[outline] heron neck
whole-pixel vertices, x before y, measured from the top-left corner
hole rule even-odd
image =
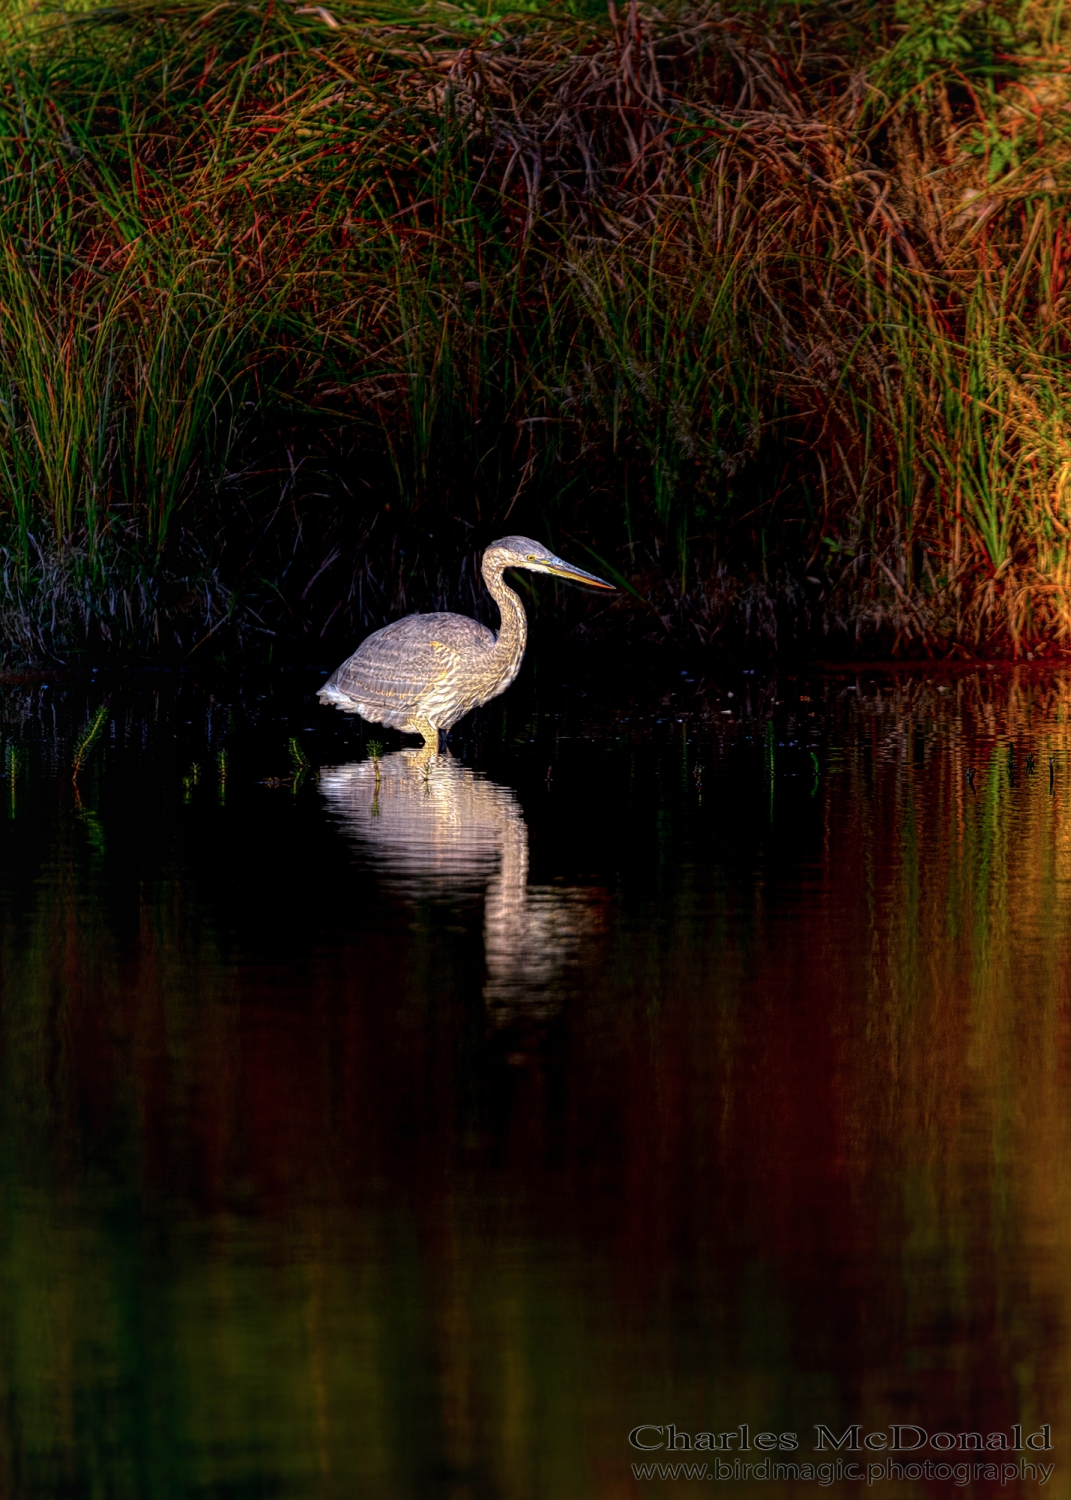
[[[524,608],[518,595],[504,583],[502,567],[494,563],[488,564],[485,559],[483,574],[488,589],[500,609],[501,623],[496,640],[495,655],[501,658],[504,665],[516,671],[523,657],[527,640],[527,622]]]

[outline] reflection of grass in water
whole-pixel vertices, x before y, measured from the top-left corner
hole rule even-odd
[[[84,805],[79,788],[79,775],[101,737],[108,719],[108,705],[102,704],[75,743],[72,777],[76,812],[86,832],[91,848],[98,857],[103,858],[105,851],[105,838],[103,828],[96,812]]]
[[[89,844],[97,856],[103,858],[105,852],[105,837],[103,827],[97,813],[83,803],[76,785],[75,790],[75,803],[77,815],[85,830]]]
[[[385,746],[377,740],[370,740],[367,744],[368,753],[373,762],[375,775],[375,791],[371,811],[371,816],[378,816],[380,811],[379,804],[379,797],[381,782],[380,762]]]
[[[289,751],[293,768],[292,783],[292,791],[295,795],[300,789],[310,769],[310,763],[296,737],[291,737],[289,741]]]
[[[941,1220],[956,1218],[948,1202],[956,1154],[970,1152],[961,1090],[981,1088],[993,1111],[996,1234],[1015,1239],[1014,1216],[1023,1212],[1022,1185],[1013,1183],[1012,1166],[1023,1112],[1040,1108],[1054,1155],[1065,1149],[1066,1112],[1055,1100],[1050,1062],[1060,1003],[1062,934],[1071,922],[1071,802],[1056,775],[1055,727],[1066,722],[1071,692],[1066,681],[980,678],[961,679],[943,712],[934,705],[932,688],[918,682],[887,695],[882,714],[873,713],[875,754],[883,745],[881,730],[895,725],[901,743],[895,800],[871,806],[873,839],[883,844],[897,831],[896,860],[874,865],[867,879],[875,894],[869,941],[875,957],[867,966],[874,1044],[901,1060],[902,1120],[916,1131],[926,1193],[910,1201],[922,1244],[942,1242]],[[1048,796],[1031,777],[1014,778],[1016,743],[1027,765],[1049,752]],[[869,804],[862,776],[847,791],[860,808]],[[1024,1067],[1039,1093],[1028,1109],[1024,1102]],[[916,736],[916,728],[934,716],[943,734]],[[970,1281],[969,1247],[962,1246],[964,1280]],[[1043,1203],[1035,1198],[1030,1212],[1045,1212]]]
[[[657,930],[634,920],[615,930],[570,1029],[593,1117],[608,1101],[620,1142],[614,1180],[641,1209],[590,1245],[568,1207],[593,1179],[566,1165],[562,1237],[551,1217],[530,1236],[527,1217],[490,1234],[482,1195],[455,1181],[446,1125],[443,1179],[429,1171],[417,1206],[382,1203],[382,1178],[398,1160],[370,1124],[388,1117],[390,1031],[367,1030],[374,1008],[357,986],[392,986],[415,1003],[397,1047],[407,1066],[433,1032],[413,1021],[436,979],[435,954],[411,933],[403,965],[387,941],[334,1014],[338,961],[311,957],[304,1042],[284,1005],[258,1003],[210,921],[193,947],[189,912],[204,904],[203,870],[176,873],[166,898],[147,908],[136,973],[113,985],[129,958],[104,906],[88,902],[84,851],[60,829],[50,877],[18,911],[3,910],[5,1046],[0,1050],[1,1165],[8,1209],[0,1255],[5,1404],[23,1472],[80,1492],[104,1466],[114,1492],[203,1487],[256,1493],[265,1475],[297,1494],[326,1472],[344,1493],[382,1493],[412,1466],[412,1421],[435,1365],[429,1420],[456,1471],[485,1464],[496,1494],[530,1495],[532,1454],[542,1455],[545,1493],[590,1500],[599,1487],[582,1476],[619,1464],[619,1411],[638,1390],[626,1359],[604,1362],[592,1309],[613,1324],[640,1304],[653,1369],[681,1351],[666,1293],[651,1324],[648,1287],[674,1284],[681,1240],[707,1256],[684,1348],[709,1329],[744,1352],[678,1374],[680,1399],[748,1410],[772,1428],[792,1362],[773,1341],[798,1346],[800,1272],[784,1265],[795,1242],[781,1212],[812,1218],[819,1188],[789,1180],[801,1166],[780,1117],[755,1120],[752,1097],[804,1118],[815,1094],[801,1067],[807,1030],[830,1023],[819,1070],[837,1149],[836,1206],[815,1233],[824,1254],[842,1232],[862,1236],[889,1268],[897,1358],[939,1345],[937,1378],[950,1400],[973,1390],[967,1361],[944,1353],[975,1313],[994,1317],[992,1349],[1028,1410],[1061,1406],[1063,1345],[1029,1340],[1067,1321],[1068,1121],[1063,1046],[1071,917],[1071,813],[1063,727],[1068,685],[964,682],[945,708],[918,682],[860,707],[860,753],[828,764],[820,781],[814,875],[832,894],[830,927],[784,920],[785,888],[760,860],[747,872],[725,838],[710,842],[707,871],[667,871],[691,900],[666,908]],[[766,1140],[763,1208],[741,1195],[741,1232],[761,1224],[766,1248],[754,1307],[738,1305],[734,1248],[723,1262],[725,1198],[711,1191],[712,1165]],[[1004,767],[1010,737],[1060,768],[1053,801],[1027,781],[1010,791]],[[470,1104],[450,1040],[447,1064],[427,1053],[435,1111],[467,1119]],[[765,982],[789,971],[820,1003],[794,1023],[795,1002]],[[128,1071],[100,1069],[101,1034],[132,1036]],[[320,979],[338,1048],[317,1040]],[[141,1212],[167,1207],[166,1256]],[[197,1121],[154,1157],[167,1117]],[[126,1146],[99,1166],[100,1121]],[[882,1426],[881,1398],[863,1394],[860,1419]],[[978,766],[975,801],[964,783],[967,763]],[[592,1302],[598,1282],[615,1287],[606,1305]],[[642,820],[650,789],[626,809]],[[505,1435],[484,1455],[482,1433]]]

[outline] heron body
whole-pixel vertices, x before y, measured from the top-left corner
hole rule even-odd
[[[471,710],[504,692],[516,679],[527,643],[527,621],[520,597],[504,582],[503,572],[510,567],[542,572],[605,589],[613,587],[591,574],[566,563],[540,544],[527,538],[514,536],[493,543],[482,556],[482,575],[502,617],[498,634],[466,616],[444,612],[409,615],[370,635],[326,681],[318,695],[322,703],[405,732],[421,735],[427,744],[437,749],[439,731],[447,731]]]

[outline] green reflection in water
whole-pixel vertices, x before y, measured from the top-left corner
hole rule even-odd
[[[814,1421],[990,1430],[1047,1421],[1066,1443],[1069,1203],[1067,1057],[1071,911],[1071,774],[1056,717],[1071,701],[1067,684],[963,679],[942,700],[927,684],[874,682],[847,707],[828,689],[817,790],[801,719],[698,725],[694,754],[645,726],[610,742],[596,729],[560,751],[551,795],[541,746],[494,801],[545,911],[569,914],[550,1002],[543,968],[537,1004],[488,1009],[483,887],[441,876],[399,888],[370,821],[359,846],[313,784],[272,794],[215,744],[124,751],[145,712],[135,705],[72,792],[60,738],[24,733],[13,815],[4,825],[0,928],[0,1486],[7,1495],[316,1495],[584,1497],[633,1493],[626,1433],[641,1420],[696,1430],[796,1430],[806,1450]],[[1008,743],[1061,766],[1056,784],[1007,771]],[[460,775],[432,787],[447,822],[455,783],[472,803],[480,789]],[[190,763],[227,767],[226,801],[215,777],[185,788]]]

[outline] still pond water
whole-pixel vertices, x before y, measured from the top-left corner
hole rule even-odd
[[[851,1482],[720,1475],[720,1483],[636,1479],[630,1431],[796,1433],[799,1447],[772,1456],[817,1465],[815,1424],[887,1435],[892,1423],[956,1435],[1051,1431],[1050,1482],[971,1480],[971,1493],[1068,1495],[1071,1284],[1071,678],[1037,673],[658,676],[641,688],[599,684],[580,664],[534,675],[455,731],[450,754],[423,767],[393,741],[371,759],[372,729],[317,707],[314,674],[235,684],[160,677],[8,682],[0,688],[0,1494],[15,1497],[369,1497],[373,1500],[587,1500],[591,1497],[857,1493]],[[872,1491],[905,1496],[964,1493],[935,1470]],[[102,731],[72,782],[74,745],[102,705]]]

